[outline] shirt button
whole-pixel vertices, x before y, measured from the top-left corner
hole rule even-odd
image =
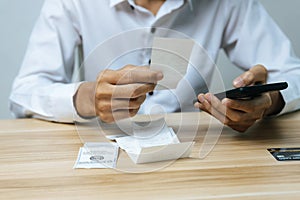
[[[152,27],[150,31],[151,31],[152,35],[153,34],[156,32],[156,28],[154,27]]]

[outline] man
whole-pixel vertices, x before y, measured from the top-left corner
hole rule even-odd
[[[82,44],[85,57],[93,52],[98,44],[102,44],[110,38],[123,32],[143,28],[143,34],[133,36],[135,42],[148,43],[155,33],[155,28],[165,28],[187,35],[203,47],[212,59],[216,60],[219,50],[224,49],[231,61],[241,68],[246,72],[235,79],[233,83],[235,87],[239,87],[263,82],[288,81],[289,87],[286,91],[268,93],[252,100],[242,101],[226,99],[220,101],[211,94],[198,94],[199,103],[193,105],[211,114],[225,124],[238,131],[245,131],[258,120],[266,116],[290,112],[300,108],[300,78],[300,61],[294,55],[289,41],[256,0],[241,1],[237,0],[166,0],[114,0],[96,1],[74,0],[67,1],[61,0],[46,0],[38,21],[32,34],[26,56],[19,74],[15,81],[10,99],[11,103],[11,108],[17,117],[25,117],[32,116],[54,121],[65,122],[79,121],[98,116],[102,121],[110,122],[132,116],[138,112],[147,114],[153,105],[159,105],[167,112],[190,111],[192,105],[186,104],[186,108],[181,108],[174,96],[168,91],[155,91],[153,95],[148,93],[153,91],[156,83],[163,78],[163,74],[143,66],[149,58],[149,54],[142,53],[130,60],[120,62],[115,69],[89,70],[90,74],[100,74],[93,80],[85,78],[86,82],[78,84],[71,83],[71,79],[74,65],[74,50],[77,45]],[[198,88],[202,88],[200,81],[191,80],[191,84]],[[109,47],[108,52],[126,45]],[[180,90],[175,96],[180,96]],[[166,38],[173,35],[166,34]],[[193,99],[187,98],[191,103]],[[208,67],[208,71],[213,70]]]

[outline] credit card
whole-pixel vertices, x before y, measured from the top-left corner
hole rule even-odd
[[[267,150],[273,155],[273,156],[276,160],[281,161],[300,161],[300,148],[271,148]]]

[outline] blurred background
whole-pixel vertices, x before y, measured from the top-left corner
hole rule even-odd
[[[0,85],[0,119],[10,119],[14,117],[10,113],[8,106],[8,100],[13,80],[17,74],[27,47],[28,40],[33,27],[44,1],[45,0],[27,0],[23,1],[17,0],[0,0],[0,56],[2,72],[0,75],[1,84]],[[292,41],[296,54],[300,57],[300,27],[299,23],[300,15],[299,9],[300,7],[300,0],[259,0],[261,2],[269,13],[279,25]],[[222,51],[217,63],[225,81],[226,88],[231,88],[232,79],[241,73],[241,71],[237,70],[228,60]]]

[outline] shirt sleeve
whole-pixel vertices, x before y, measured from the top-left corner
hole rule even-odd
[[[14,115],[19,118],[24,117],[33,117],[40,118],[52,121],[63,122],[72,122],[76,120],[80,121],[73,104],[73,97],[80,83],[72,83],[72,77],[74,65],[74,52],[76,47],[81,41],[78,26],[73,18],[70,10],[70,6],[64,3],[72,1],[54,0],[46,0],[32,33],[24,60],[18,75],[15,79],[10,97],[10,108]]]
[[[285,90],[281,91],[283,97],[286,104],[280,115],[281,114],[297,110],[300,108],[300,59],[295,55],[290,41],[268,14],[260,3],[256,0],[251,0],[247,1],[232,1],[231,5],[228,5],[227,13],[230,13],[224,35],[223,48],[232,62],[242,69],[246,70],[257,64],[263,64],[268,70],[268,82],[273,82],[284,81],[288,82],[289,87]]]

